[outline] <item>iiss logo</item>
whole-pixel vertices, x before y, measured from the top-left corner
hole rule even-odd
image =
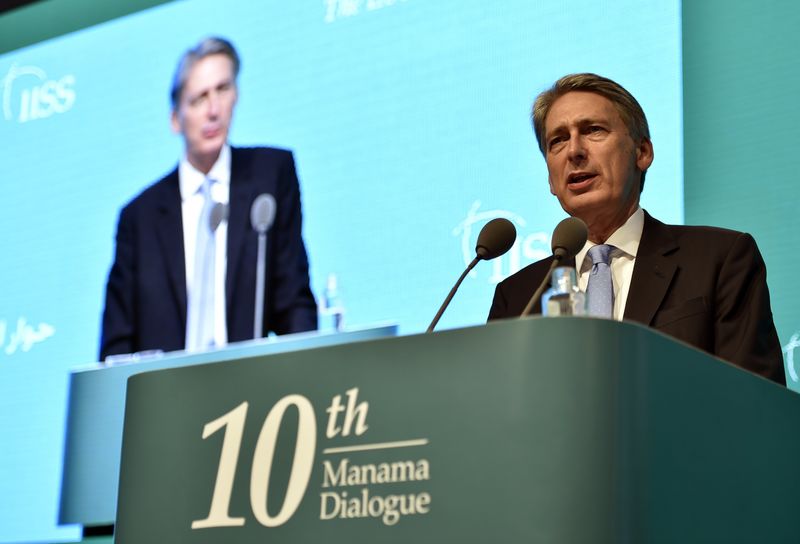
[[[75,103],[76,95],[74,88],[75,82],[75,76],[71,74],[65,75],[57,79],[49,78],[42,68],[35,66],[19,66],[12,64],[2,81],[2,99],[3,115],[6,122],[15,120],[20,123],[42,119],[69,111]]]
[[[523,217],[511,211],[499,209],[480,211],[481,201],[475,201],[470,208],[465,219],[453,229],[453,236],[460,236],[462,255],[465,267],[471,262],[475,254],[475,247],[478,233],[483,224],[492,219],[498,217],[506,218],[514,224],[518,232],[517,239],[508,253],[492,261],[492,271],[488,280],[489,284],[496,284],[513,274],[529,263],[543,259],[550,255],[549,248],[550,235],[545,232],[524,233],[527,223]],[[472,278],[477,278],[477,273],[474,269],[469,273]]]
[[[9,356],[13,355],[18,352],[28,352],[36,344],[44,341],[55,334],[55,328],[51,325],[47,323],[41,322],[36,326],[29,324],[26,317],[19,317],[13,330],[8,325],[6,320],[0,318],[0,353],[4,353]]]
[[[800,345],[800,330],[792,335],[787,345],[783,346],[783,352],[785,356],[786,364],[789,377],[792,381],[796,383],[800,380],[795,365],[794,357],[795,351]]]

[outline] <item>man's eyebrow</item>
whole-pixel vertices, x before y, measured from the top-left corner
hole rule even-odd
[[[607,120],[599,117],[591,117],[587,116],[586,118],[583,118],[578,121],[578,124],[582,126],[590,124],[603,124],[607,123]]]
[[[192,93],[187,93],[187,96],[191,99],[193,99],[201,96],[208,93],[209,89],[208,87],[204,87],[200,89],[199,89]]]
[[[549,138],[551,135],[557,132],[564,130],[566,126],[563,122],[561,124],[554,126],[551,128],[547,128],[545,132],[545,136]]]
[[[555,126],[545,132],[546,139],[550,139],[554,135],[566,131],[569,124],[567,123],[562,123]]]

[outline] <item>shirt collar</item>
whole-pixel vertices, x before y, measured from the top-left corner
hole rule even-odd
[[[637,254],[643,230],[644,220],[644,213],[642,207],[637,207],[637,210],[629,217],[627,221],[610,236],[605,243],[613,246],[617,249],[611,254],[615,256],[622,254],[635,258]],[[588,269],[591,265],[590,261],[586,259],[589,249],[597,244],[588,240],[576,257],[576,269],[580,275],[584,268]]]
[[[230,182],[231,156],[230,146],[226,143],[221,150],[218,158],[207,175],[196,169],[188,160],[185,153],[179,164],[179,187],[182,200],[184,201],[198,193],[201,188],[206,177],[211,178],[217,183],[227,187]]]

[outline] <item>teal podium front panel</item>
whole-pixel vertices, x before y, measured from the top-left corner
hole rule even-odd
[[[115,542],[123,544],[161,542],[201,543],[362,542],[400,543],[641,542],[797,542],[796,509],[800,495],[795,465],[800,457],[800,434],[787,432],[800,416],[799,395],[638,325],[586,318],[535,318],[425,335],[379,340],[139,374],[129,378]]]

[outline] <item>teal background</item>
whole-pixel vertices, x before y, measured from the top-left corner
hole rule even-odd
[[[800,106],[800,50],[796,25],[800,19],[800,4],[791,0],[751,1],[702,0],[683,2],[683,27],[685,216],[687,224],[707,224],[747,231],[754,235],[766,261],[775,322],[781,342],[787,348],[794,334],[800,336],[800,186],[797,179],[800,162]],[[787,363],[798,361],[786,369],[789,388],[800,390],[797,375],[800,370],[800,348],[784,350]]]

